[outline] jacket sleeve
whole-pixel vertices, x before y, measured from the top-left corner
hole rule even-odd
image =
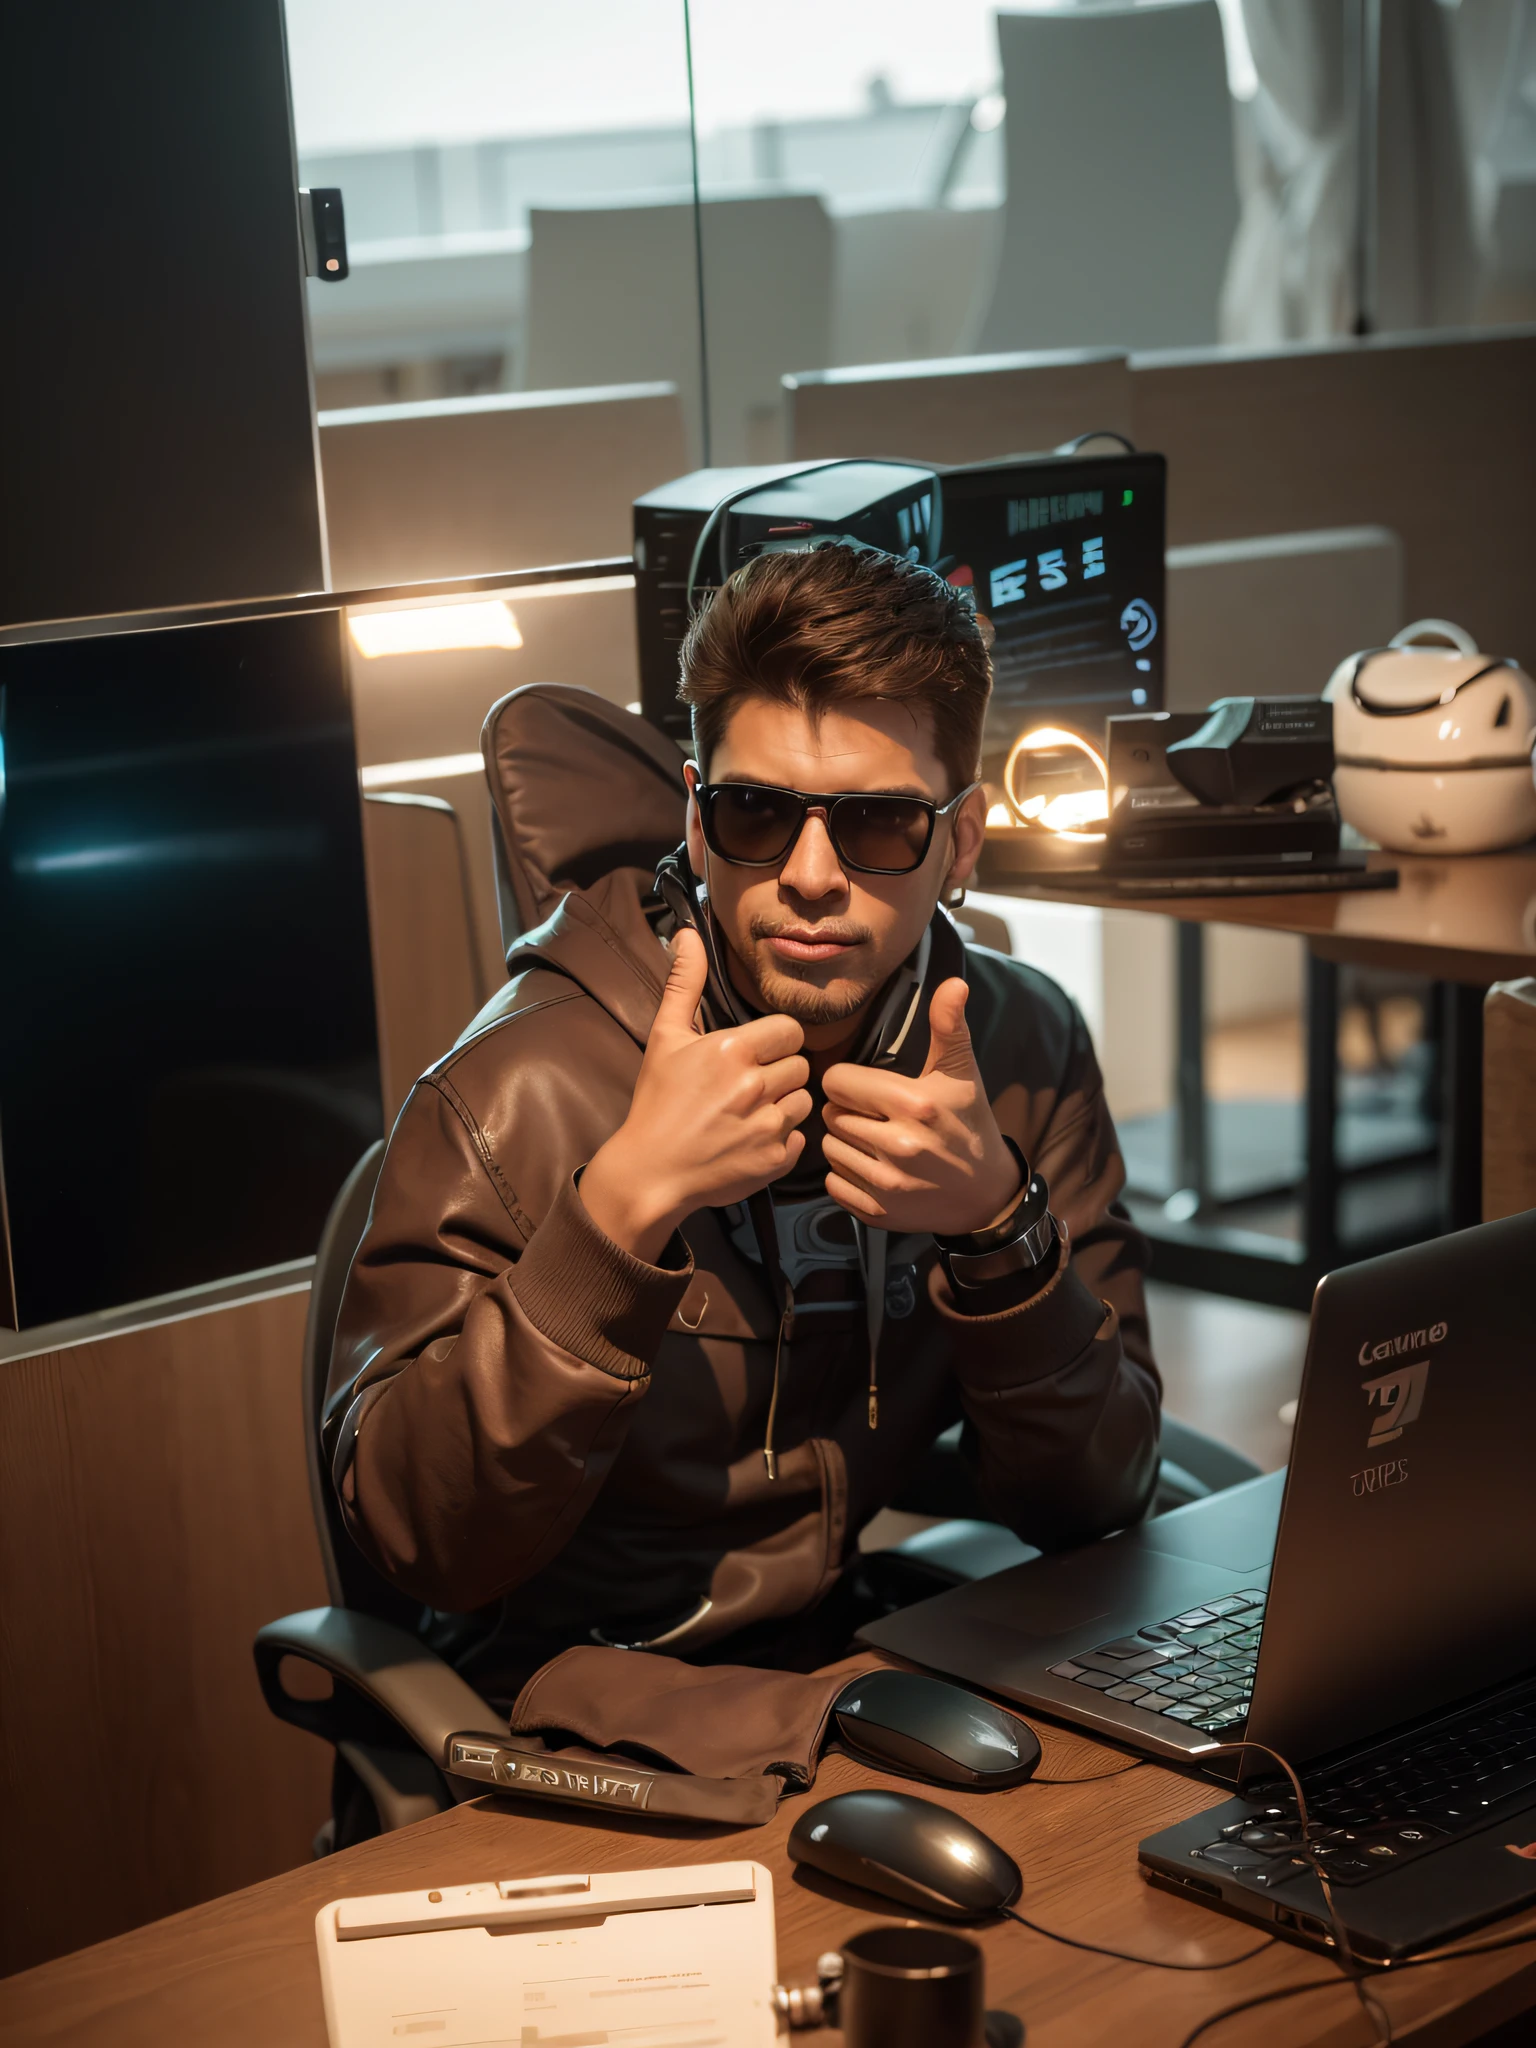
[[[453,1089],[429,1075],[412,1093],[390,1139],[366,1234],[353,1263],[338,1322],[325,1424],[326,1451],[349,1530],[376,1566],[405,1592],[443,1610],[473,1611],[529,1577],[563,1546],[591,1503],[623,1441],[630,1412],[647,1390],[651,1363],[693,1271],[688,1247],[675,1235],[660,1266],[649,1266],[615,1244],[591,1222],[572,1175],[563,1177],[544,1215],[533,1219],[499,1174],[484,1138]]]
[[[1045,1175],[1068,1255],[1046,1287],[1018,1304],[990,1314],[963,1314],[939,1265],[932,1268],[929,1293],[951,1336],[951,1357],[967,1419],[962,1441],[993,1512],[1026,1540],[1046,1550],[1084,1542],[1140,1519],[1156,1484],[1161,1387],[1150,1344],[1143,1285],[1149,1247],[1117,1200],[1124,1183],[1123,1165],[1086,1027],[1076,1018],[1070,1056],[1044,1130],[1035,1140],[1032,1163]]]

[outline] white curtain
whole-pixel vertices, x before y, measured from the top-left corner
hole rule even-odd
[[[1223,341],[1261,345],[1291,339],[1320,338],[1348,331],[1355,316],[1354,250],[1357,182],[1354,109],[1346,90],[1346,8],[1339,0],[1243,0],[1243,17],[1259,85],[1237,122],[1237,163],[1241,213],[1222,293],[1220,322]]]
[[[1242,211],[1222,294],[1221,329],[1225,341],[1259,346],[1349,333],[1360,312],[1360,103],[1357,6],[1339,0],[1243,0],[1243,18],[1259,84],[1239,123],[1238,169]],[[1464,25],[1441,0],[1382,0],[1374,219],[1369,223],[1367,287],[1371,325],[1385,332],[1467,324],[1474,316],[1480,271],[1479,212],[1474,195],[1479,148],[1500,88],[1485,84],[1500,27],[1494,15],[1521,7],[1523,0],[1463,0]],[[1483,49],[1482,82],[1473,86],[1463,47]]]

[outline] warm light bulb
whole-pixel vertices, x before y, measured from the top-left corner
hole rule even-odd
[[[494,647],[517,650],[523,643],[514,615],[505,600],[493,599],[382,610],[357,611],[349,614],[348,625],[353,644],[366,659],[384,656]]]
[[[1003,784],[1007,806],[1020,825],[1047,830],[1067,839],[1102,840],[1104,831],[1090,829],[1105,824],[1109,812],[1107,770],[1102,754],[1080,735],[1063,727],[1043,726],[1020,735],[1010,752],[1004,769]],[[1083,765],[1095,773],[1096,787],[1062,791],[1053,796],[1040,791],[1021,797],[1015,780],[1021,765],[1032,755],[1069,749],[1085,757]]]
[[[1054,831],[1077,831],[1105,821],[1108,815],[1107,790],[1089,790],[1062,794],[1048,801],[1038,798],[1028,800],[1025,807],[1027,812],[1034,803],[1040,803],[1039,822]]]

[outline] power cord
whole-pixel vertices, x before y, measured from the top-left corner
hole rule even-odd
[[[1287,1778],[1296,1802],[1300,1836],[1298,1848],[1310,1864],[1321,1889],[1341,1969],[1350,1982],[1382,2048],[1390,2048],[1393,2033],[1389,2014],[1364,1988],[1369,1971],[1355,1957],[1335,1901],[1326,1869],[1313,1846],[1313,1829],[1299,1775],[1287,1759],[1268,1745],[1250,1740],[1220,1745],[1202,1753],[1202,1760],[1220,1754],[1243,1756],[1252,1749],[1270,1757]]]
[[[1536,1930],[1476,1945],[1430,1952],[1397,1964],[1379,1965],[1361,1961],[1353,1952],[1326,1869],[1315,1850],[1313,1824],[1298,1773],[1288,1759],[1266,1744],[1250,1740],[1213,1746],[1202,1755],[1242,1755],[1251,1750],[1269,1757],[1285,1776],[1295,1800],[1300,1836],[1297,1848],[1310,1864],[1321,1889],[1343,1982],[1350,1984],[1381,2048],[1389,2048],[1394,2036],[1390,2016],[1366,1987],[1373,1977],[1536,1941]],[[1040,1936],[1072,1948],[1141,1966],[1192,1973],[1226,1969],[1250,1960],[1278,1942],[1273,1934],[1238,1956],[1220,1962],[1180,1962],[1134,1954],[1093,1943],[1047,1928],[1012,1908],[1002,1908],[1003,1916]],[[1206,2017],[1186,2036],[1179,2048],[1191,2048],[1209,2029],[1242,2012],[1340,1983],[1338,1978],[1319,1978],[1249,1996]],[[1120,1776],[1142,1766],[1139,1758],[1116,1770],[1080,1779],[1035,1779],[1042,1784],[1087,1783]]]
[[[1039,1935],[1072,1948],[1138,1965],[1183,1972],[1201,1972],[1226,1969],[1249,1960],[1276,1944],[1277,1936],[1270,1935],[1248,1950],[1233,1958],[1209,1962],[1184,1962],[1137,1955],[1085,1941],[1042,1926],[1012,1908],[1001,1908],[1003,1916]]]
[[[1220,2009],[1199,2022],[1181,2041],[1178,2048],[1194,2048],[1194,2044],[1221,2022],[1242,2012],[1320,1988],[1339,1988],[1340,1978],[1319,1978],[1254,1995]],[[1536,1942],[1536,1927],[1524,1932],[1487,1942],[1432,1952],[1389,1965],[1365,1966],[1395,1978],[1405,1971],[1494,1952]]]

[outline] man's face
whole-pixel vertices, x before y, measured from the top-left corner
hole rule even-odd
[[[870,1001],[915,947],[942,894],[968,880],[983,842],[985,796],[978,788],[949,821],[938,820],[923,866],[908,875],[892,876],[844,870],[823,818],[808,815],[793,846],[778,869],[735,866],[706,850],[695,800],[689,798],[687,846],[695,872],[706,878],[713,913],[728,945],[730,971],[744,994],[764,1009],[790,1015],[805,1027],[808,1050],[829,1049],[847,1038]],[[942,807],[956,793],[934,749],[929,715],[900,705],[871,700],[830,709],[816,721],[803,710],[749,696],[733,714],[706,767],[709,781],[769,784],[814,793],[886,793],[922,796]],[[690,786],[702,778],[689,769]]]

